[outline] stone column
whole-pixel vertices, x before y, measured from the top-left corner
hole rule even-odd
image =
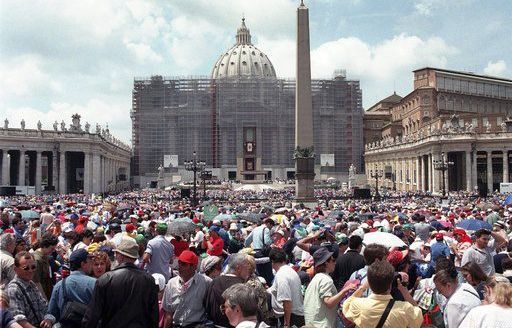
[[[488,192],[491,193],[493,192],[493,179],[492,160],[492,151],[487,151],[487,184]]]
[[[67,183],[66,178],[67,180],[66,173],[66,160],[65,151],[60,151],[59,166],[59,188],[58,192],[61,194],[65,194],[67,191]]]
[[[25,152],[24,150],[20,150],[19,162],[18,179],[18,185],[20,186],[24,186],[25,184],[25,158]]]
[[[91,171],[90,156],[89,152],[84,152],[84,174],[83,181],[84,185],[83,186],[83,190],[84,194],[90,194],[91,192]]]
[[[470,151],[466,151],[465,154],[465,164],[466,184],[466,189],[469,193],[470,192],[473,190],[472,181],[472,168],[471,157],[471,153]]]
[[[2,176],[2,182],[1,180],[2,185],[6,186],[10,185],[10,177],[9,166],[10,156],[8,155],[8,151],[7,149],[3,149],[2,162],[2,173],[1,178]]]
[[[505,149],[503,151],[503,181],[504,183],[508,183],[509,181],[509,168],[508,155],[508,151],[509,150]]]
[[[58,154],[57,151],[53,150],[52,153],[52,163],[48,163],[48,165],[52,165],[52,186],[53,186],[55,191],[57,192],[58,190],[58,173],[58,162],[57,158]]]
[[[421,158],[421,190],[424,191],[428,191],[428,186],[426,185],[427,181],[425,180],[425,176],[427,173],[427,168],[425,164],[425,158],[423,155],[419,158]]]
[[[438,160],[439,160],[439,156],[435,154],[432,154],[432,159],[431,163],[432,167],[432,192],[439,192],[440,190],[439,184],[440,180],[438,175],[438,171],[434,168],[434,162]]]
[[[405,159],[402,159],[402,189],[403,191],[407,191],[408,190],[407,177],[407,171],[408,169],[407,164]]]
[[[428,177],[428,186],[427,190],[431,192],[433,191],[432,176],[432,154],[428,154],[427,157],[427,161],[426,165]]]
[[[472,184],[473,190],[474,192],[475,188],[478,184],[478,180],[477,163],[477,153],[476,149],[474,149],[472,155]]]
[[[93,152],[92,159],[92,189],[91,193],[99,193],[101,190],[100,184],[101,182],[101,158],[99,154],[94,154]]]
[[[420,191],[421,189],[421,174],[420,165],[421,165],[420,161],[420,157],[418,156],[416,156],[416,191]]]
[[[36,195],[37,195],[41,194],[42,178],[42,163],[41,158],[42,154],[41,151],[37,151],[36,154],[36,163],[35,167],[36,171],[35,178],[35,191]]]
[[[446,190],[446,195],[448,195],[450,189],[449,186],[449,177],[450,173],[448,168],[445,172],[444,179],[444,183]],[[448,162],[448,153],[446,153],[445,156],[445,161]],[[443,179],[442,174],[442,172],[440,172],[441,178],[442,179]],[[442,189],[442,185],[443,181],[441,180],[441,191]]]
[[[309,11],[302,1],[297,10],[297,34],[296,89],[295,96],[296,100],[295,107],[295,147],[306,148],[312,148],[314,143],[313,140],[313,119],[311,89],[310,45],[309,26]],[[297,202],[316,202],[314,195],[314,157],[296,159],[296,198]]]

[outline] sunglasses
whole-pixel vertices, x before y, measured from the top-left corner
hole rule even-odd
[[[25,271],[30,271],[28,270],[34,271],[36,269],[36,265],[31,265],[33,266],[25,266],[20,268]]]

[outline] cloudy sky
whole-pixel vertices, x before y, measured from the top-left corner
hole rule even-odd
[[[130,142],[131,130],[130,113],[133,78],[157,74],[167,76],[208,76],[218,56],[233,44],[236,31],[244,14],[256,46],[268,55],[280,77],[293,77],[295,62],[295,10],[300,0],[80,0],[0,0],[0,121],[7,117],[14,127],[24,118],[28,127],[35,127],[38,119],[49,129],[54,120],[70,122],[72,113],[79,112],[84,121],[109,125],[111,131],[124,141]],[[363,92],[363,107],[367,108],[394,91],[404,96],[412,89],[412,70],[428,65],[438,67],[512,78],[512,0],[305,0],[310,12],[312,75],[317,78],[330,78],[336,68],[346,69],[348,78],[361,80]]]

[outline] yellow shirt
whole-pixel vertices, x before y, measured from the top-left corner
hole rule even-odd
[[[343,304],[343,312],[346,318],[354,322],[357,327],[364,328],[374,328],[379,321],[389,301],[392,297],[388,295],[371,294],[368,298],[357,298],[353,296],[349,297]],[[412,305],[408,302],[396,301],[395,302],[382,328],[398,328],[403,327],[420,328],[423,320],[422,312],[420,308]]]

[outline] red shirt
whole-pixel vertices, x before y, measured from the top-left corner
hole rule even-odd
[[[218,256],[222,255],[223,251],[224,242],[222,238],[220,237],[221,236],[217,237],[210,236],[209,241],[211,245],[211,247],[209,246],[207,240],[206,242],[206,238],[203,243],[203,247],[207,248],[207,254],[213,256]]]
[[[177,239],[173,239],[172,238],[171,243],[174,247],[174,253],[176,257],[179,257],[182,252],[189,249],[189,246],[187,242],[183,240],[179,241],[175,240]]]

